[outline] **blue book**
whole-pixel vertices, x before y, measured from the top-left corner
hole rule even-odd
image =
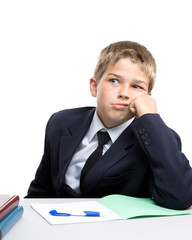
[[[23,213],[24,210],[22,206],[19,206],[17,207],[7,215],[4,219],[0,221],[0,239],[2,239],[5,235],[13,226],[21,217]]]

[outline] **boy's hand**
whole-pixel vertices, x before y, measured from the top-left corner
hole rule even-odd
[[[140,95],[133,99],[130,105],[130,110],[132,111],[136,118],[138,118],[144,115],[144,114],[151,113],[157,113],[157,105],[155,99],[154,99],[149,95]]]

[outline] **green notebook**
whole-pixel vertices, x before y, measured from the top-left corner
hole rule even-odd
[[[141,198],[131,197],[123,195],[109,195],[107,196],[102,198],[97,201],[120,216],[125,219],[137,218],[142,217],[155,217],[164,216],[183,215],[189,214],[191,213],[184,210],[175,210],[162,207],[158,205],[152,200],[149,198]]]

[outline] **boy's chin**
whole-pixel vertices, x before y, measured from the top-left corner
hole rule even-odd
[[[134,117],[134,115],[132,115],[127,118],[119,119],[115,119],[111,120],[110,124],[108,124],[108,128],[113,128],[125,123],[126,122]]]

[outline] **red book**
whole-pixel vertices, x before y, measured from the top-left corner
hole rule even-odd
[[[0,221],[5,218],[8,214],[18,206],[19,202],[19,196],[17,195],[12,195],[0,194]]]

